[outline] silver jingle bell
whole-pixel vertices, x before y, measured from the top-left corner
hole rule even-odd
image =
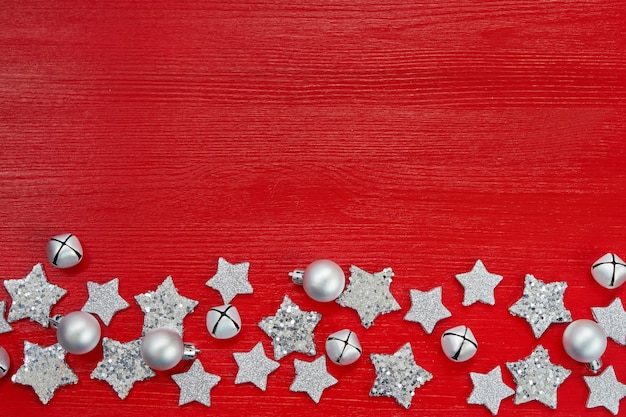
[[[101,334],[101,328],[97,319],[90,314],[80,311],[76,311],[64,316],[58,315],[49,320],[54,328],[56,326],[58,343],[69,353],[74,354],[84,354],[89,352],[97,346],[100,340]]]
[[[362,348],[356,334],[350,330],[345,329],[334,333],[329,336],[326,341],[326,352],[329,359],[336,364],[344,366],[345,365],[349,365],[357,361],[360,357],[362,353]]]
[[[441,342],[442,350],[448,358],[456,362],[463,362],[472,358],[477,353],[478,344],[471,330],[466,326],[462,325],[450,329],[444,332],[441,338]]]
[[[190,360],[195,358],[199,352],[194,345],[188,344],[184,344],[180,335],[171,329],[159,328],[151,331],[146,334],[141,341],[140,351],[143,359],[149,367],[155,370],[168,370],[176,366],[182,360]]]
[[[585,319],[581,319],[573,322],[568,325],[563,334],[562,341],[564,349],[571,358],[579,362],[587,363],[592,372],[597,373],[602,366],[601,357],[605,351],[607,346],[607,338],[602,328],[594,321]]]
[[[77,237],[71,234],[63,234],[52,237],[47,244],[47,255],[48,259],[52,265],[58,268],[69,268],[78,264],[83,259],[83,249]]]
[[[8,353],[4,348],[0,346],[0,379],[6,375],[7,374],[10,367],[10,359]]]
[[[237,309],[232,305],[228,304],[211,308],[207,314],[206,321],[207,328],[211,336],[217,339],[228,339],[237,335],[241,329],[241,319]]]
[[[591,273],[594,279],[602,286],[609,289],[613,289],[622,285],[626,280],[626,263],[614,253],[607,253],[598,259],[591,267]]]
[[[345,275],[341,267],[331,260],[316,260],[303,270],[299,269],[295,270],[289,274],[291,276],[294,283],[303,285],[304,290],[309,297],[316,301],[323,302],[333,301],[343,292],[345,284]]]

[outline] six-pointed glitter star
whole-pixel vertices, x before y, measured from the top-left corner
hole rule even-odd
[[[369,328],[373,323],[375,318],[380,315],[401,309],[399,305],[393,296],[390,291],[391,278],[394,274],[391,268],[386,268],[379,272],[371,274],[352,264],[350,269],[351,273],[350,282],[344,292],[337,298],[336,302],[342,306],[352,308],[356,310],[364,327]]]
[[[375,369],[377,376],[369,395],[372,396],[384,396],[396,398],[397,403],[408,409],[411,404],[415,389],[421,386],[432,379],[433,375],[415,363],[415,361],[410,343],[406,343],[398,351],[391,355],[387,354],[371,354],[370,357]]]
[[[322,317],[320,313],[302,311],[286,294],[275,316],[263,318],[259,323],[259,327],[272,339],[275,360],[279,360],[291,352],[299,352],[304,353],[310,356],[314,356],[316,352],[315,345],[313,339],[313,330]]]
[[[253,289],[248,279],[249,262],[244,262],[237,264],[232,264],[221,257],[218,260],[218,269],[216,274],[206,282],[206,285],[220,292],[225,304],[229,304],[237,294],[253,294]]]
[[[143,331],[142,335],[145,335],[148,331],[160,328],[167,328],[176,331],[179,335],[183,336],[183,320],[187,314],[191,313],[199,302],[180,295],[175,287],[171,276],[168,276],[156,290],[135,296],[137,303],[145,314],[144,319]]]
[[[306,392],[315,403],[319,403],[322,394],[325,389],[336,384],[339,381],[327,372],[326,363],[326,357],[323,355],[311,362],[301,361],[297,359],[294,362],[296,376],[290,387],[290,391],[295,392]]]
[[[4,301],[0,301],[0,334],[8,332],[12,330],[12,328],[5,318],[4,315],[6,307],[6,302]]]
[[[8,316],[8,321],[13,322],[24,318],[28,318],[39,323],[44,327],[48,327],[51,308],[68,292],[66,290],[48,282],[41,263],[37,263],[33,268],[31,272],[23,279],[9,280],[4,280],[4,285],[11,296],[13,301]]]
[[[525,278],[525,286],[522,297],[513,305],[509,308],[509,312],[513,315],[525,318],[530,325],[536,338],[540,337],[552,323],[563,323],[572,321],[571,315],[569,311],[565,309],[563,298],[567,286],[567,282],[555,282],[546,284],[542,281],[537,279],[531,274],[527,274]]]
[[[626,314],[621,300],[618,296],[608,307],[595,307],[591,308],[592,312],[594,318],[602,328],[608,337],[609,337],[617,343],[621,345],[626,345]]]
[[[464,301],[461,303],[466,307],[478,301],[491,305],[495,305],[494,289],[504,278],[500,275],[489,273],[479,258],[470,272],[455,275],[464,288]]]
[[[268,375],[274,371],[280,366],[279,363],[268,358],[265,353],[262,343],[258,342],[250,352],[237,352],[233,353],[234,358],[238,366],[238,372],[235,380],[235,384],[240,384],[250,382],[263,391],[267,390],[266,389]]]
[[[616,415],[619,413],[619,403],[622,398],[626,397],[626,385],[617,380],[613,366],[608,366],[602,374],[598,376],[584,376],[584,379],[590,391],[589,397],[586,406],[588,408],[603,406]]]
[[[515,404],[519,404],[535,400],[540,402],[553,409],[557,408],[557,389],[571,373],[571,371],[561,366],[551,363],[547,350],[540,345],[538,345],[529,357],[516,362],[507,362],[506,364],[514,379],[517,385],[515,400]]]
[[[217,385],[221,378],[217,375],[211,374],[206,372],[201,362],[197,358],[187,372],[173,375],[172,378],[180,388],[179,402],[179,406],[187,404],[193,401],[199,402],[208,407],[210,406],[210,390]]]
[[[110,384],[121,399],[125,399],[136,382],[145,380],[155,376],[155,372],[150,369],[141,356],[140,348],[141,340],[137,339],[126,343],[122,343],[112,339],[104,337],[102,341],[103,351],[103,359],[97,365],[91,374],[91,378],[105,381]]]
[[[427,292],[423,292],[418,290],[410,290],[410,295],[412,306],[408,313],[405,315],[404,320],[420,323],[426,333],[431,334],[437,322],[443,319],[452,316],[450,312],[442,303],[442,287],[436,287]]]
[[[118,277],[102,285],[92,282],[87,282],[89,297],[87,303],[82,307],[82,311],[97,314],[101,319],[105,325],[109,325],[115,313],[129,307],[129,304],[119,295],[118,288],[119,282]]]
[[[12,382],[31,386],[43,404],[47,404],[53,397],[55,392],[59,387],[70,384],[77,384],[78,378],[65,362],[65,358],[66,352],[58,343],[45,348],[43,348],[36,344],[24,341],[24,363],[12,377]]]
[[[486,406],[490,410],[493,415],[497,414],[502,400],[514,394],[516,392],[502,381],[501,367],[497,366],[486,374],[470,372],[470,376],[473,383],[474,387],[467,401],[468,404],[478,404]]]

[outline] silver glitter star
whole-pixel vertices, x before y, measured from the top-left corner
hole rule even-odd
[[[12,331],[12,328],[6,320],[4,316],[6,308],[6,302],[4,301],[0,301],[0,334]]]
[[[43,348],[36,344],[24,341],[24,363],[12,377],[11,380],[15,383],[31,386],[43,404],[47,404],[53,397],[55,392],[59,387],[70,384],[77,384],[78,378],[65,362],[65,358],[66,352],[58,343],[45,348]]]
[[[546,284],[542,281],[537,279],[531,274],[527,274],[525,278],[525,286],[522,297],[513,305],[509,308],[509,312],[513,315],[525,318],[530,325],[536,338],[539,338],[545,331],[551,323],[563,323],[572,321],[570,311],[565,309],[563,298],[567,286],[567,282],[555,282]]]
[[[104,324],[108,326],[116,312],[129,308],[129,304],[119,295],[118,288],[119,282],[118,277],[102,285],[92,282],[87,282],[89,296],[88,300],[81,310],[87,312],[96,314],[100,317]]]
[[[500,275],[489,273],[481,260],[477,260],[474,266],[470,272],[455,275],[464,288],[464,298],[463,305],[468,306],[478,301],[491,305],[495,305],[494,289],[504,278]]]
[[[621,345],[626,345],[626,313],[621,300],[618,296],[608,307],[595,307],[591,308],[592,313],[594,318],[602,328],[608,337],[612,339],[617,343]]]
[[[277,361],[292,352],[299,352],[304,353],[310,356],[314,356],[316,352],[315,345],[313,339],[313,330],[322,317],[320,313],[302,311],[286,294],[280,307],[275,316],[263,318],[259,323],[259,327],[269,336],[273,339],[272,344],[274,348],[274,356]]]
[[[121,399],[126,399],[135,382],[141,381],[152,378],[156,374],[148,366],[142,358],[140,350],[141,339],[136,339],[130,342],[124,343],[105,337],[102,338],[103,353],[103,359],[97,365],[91,374],[91,378],[105,381],[111,385],[111,386]]]
[[[152,291],[135,296],[137,303],[145,314],[144,319],[143,331],[142,335],[145,335],[148,331],[159,328],[168,328],[175,331],[182,336],[183,334],[183,320],[187,314],[191,313],[199,302],[180,295],[173,283],[172,277],[168,276],[161,285],[159,285],[156,291]]]
[[[502,400],[514,394],[515,391],[502,382],[501,368],[498,366],[486,374],[470,372],[470,376],[474,386],[473,390],[467,401],[468,404],[478,404],[486,406],[490,410],[493,415],[497,414]]]
[[[436,287],[427,292],[423,292],[418,290],[410,290],[410,296],[412,304],[411,308],[404,318],[404,320],[420,323],[426,333],[431,334],[437,322],[443,319],[452,316],[450,312],[442,303],[442,287]]]
[[[31,272],[23,279],[9,280],[4,280],[4,285],[11,296],[13,301],[8,316],[8,321],[13,322],[28,317],[31,321],[35,321],[39,323],[44,327],[48,327],[51,308],[68,292],[66,290],[48,282],[41,263],[37,263],[33,268]]]
[[[410,406],[415,389],[421,386],[432,379],[433,375],[415,363],[414,357],[410,343],[406,343],[396,352],[392,355],[386,354],[371,354],[370,357],[375,369],[377,376],[369,395],[372,396],[384,396],[396,398],[397,403],[408,409]]]
[[[229,304],[237,294],[253,294],[253,289],[248,280],[249,262],[244,262],[237,264],[232,264],[221,257],[218,260],[218,268],[217,272],[212,278],[207,281],[206,285],[220,292],[225,304]]]
[[[260,390],[265,391],[266,389],[268,375],[274,371],[280,366],[278,362],[273,361],[266,356],[262,343],[258,342],[252,350],[246,353],[241,353],[237,352],[233,353],[234,358],[237,363],[239,369],[236,377],[235,384],[240,384],[250,382],[257,386]]]
[[[349,279],[350,282],[344,292],[337,298],[336,302],[342,306],[352,308],[356,310],[364,327],[368,328],[373,324],[374,320],[378,315],[387,313],[398,310],[401,308],[393,296],[390,291],[391,278],[394,274],[391,268],[386,268],[379,272],[371,274],[354,265],[350,267],[351,275]]]
[[[208,407],[210,406],[210,390],[217,385],[221,378],[217,375],[212,374],[205,372],[203,365],[197,358],[187,372],[173,375],[172,378],[180,388],[179,406],[195,401],[199,402]]]
[[[294,380],[290,387],[290,391],[295,392],[306,392],[315,403],[319,403],[322,394],[325,389],[336,384],[339,381],[327,372],[326,363],[326,357],[323,355],[311,362],[302,361],[297,359],[294,362],[296,375]]]
[[[571,373],[571,371],[561,366],[551,363],[548,352],[539,344],[529,357],[516,362],[507,362],[506,365],[513,377],[517,385],[515,400],[515,404],[525,403],[534,400],[538,401],[553,409],[557,408],[557,389]]]
[[[598,376],[585,376],[583,377],[590,391],[590,394],[586,406],[587,408],[591,408],[601,406],[605,407],[615,415],[619,413],[619,403],[622,398],[626,397],[626,385],[617,380],[613,366],[608,366],[602,374]]]

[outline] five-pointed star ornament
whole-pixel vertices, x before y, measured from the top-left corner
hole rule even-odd
[[[500,275],[489,273],[479,258],[470,272],[455,275],[464,288],[464,299],[462,303],[464,306],[468,306],[478,301],[491,305],[495,305],[494,289],[504,278]]]
[[[171,276],[168,276],[156,290],[135,296],[136,301],[145,314],[142,336],[151,330],[159,328],[167,328],[176,331],[179,335],[183,336],[183,319],[194,310],[199,302],[180,295],[175,287]]]
[[[220,292],[223,299],[224,304],[229,304],[237,294],[253,294],[253,289],[248,280],[249,261],[236,264],[232,264],[221,257],[218,260],[218,269],[216,274],[206,282],[206,285]]]
[[[266,389],[268,375],[274,371],[280,366],[279,363],[268,358],[265,353],[262,343],[258,342],[250,352],[238,352],[232,353],[239,369],[235,380],[235,384],[240,384],[250,382],[263,391],[267,390]]]
[[[0,334],[8,332],[12,330],[12,328],[8,322],[6,320],[4,316],[6,308],[6,302],[4,301],[0,301]]]
[[[373,324],[374,320],[378,315],[387,313],[398,310],[401,308],[393,296],[390,291],[391,278],[394,274],[391,268],[386,268],[379,272],[371,274],[352,264],[350,269],[351,273],[350,282],[344,292],[337,298],[336,302],[342,306],[352,308],[356,310],[364,327],[368,328]]]
[[[513,315],[525,318],[530,325],[536,338],[540,337],[552,323],[563,323],[572,321],[570,311],[565,309],[563,298],[567,286],[567,282],[555,282],[546,284],[542,281],[537,279],[531,274],[527,274],[525,278],[525,286],[522,297],[513,305],[509,308],[509,312]]]
[[[85,312],[97,314],[101,319],[105,325],[109,325],[116,312],[129,308],[129,304],[119,295],[118,288],[119,282],[118,277],[102,285],[92,282],[87,282],[89,296],[88,300],[81,310]]]
[[[426,292],[410,289],[410,295],[412,306],[408,313],[405,315],[404,320],[420,323],[426,333],[431,334],[437,322],[443,319],[452,316],[450,312],[442,303],[442,287],[436,287]]]
[[[571,371],[559,365],[556,365],[550,362],[548,351],[539,344],[529,357],[516,362],[507,362],[506,365],[513,377],[517,385],[515,400],[515,404],[525,403],[534,400],[536,400],[553,409],[557,408],[557,389],[571,373]]]
[[[68,292],[66,290],[48,282],[41,263],[37,263],[33,268],[31,272],[23,279],[9,280],[4,280],[4,285],[12,298],[12,302],[8,317],[8,322],[13,322],[24,318],[28,318],[39,323],[44,327],[48,327],[51,308]]]
[[[619,403],[622,398],[626,397],[626,385],[617,380],[613,366],[608,366],[603,373],[598,376],[585,376],[583,377],[590,391],[589,397],[586,406],[588,408],[603,406],[616,415],[619,413]]]
[[[620,345],[626,345],[626,313],[621,300],[618,296],[608,307],[595,307],[591,308],[593,317],[603,329],[607,336]]]
[[[290,391],[295,392],[306,392],[315,403],[319,403],[322,394],[325,389],[336,384],[339,381],[327,372],[326,363],[326,357],[323,355],[311,362],[302,361],[297,359],[294,362],[296,376],[290,387]]]
[[[55,392],[59,387],[70,384],[77,384],[78,378],[65,362],[65,358],[66,352],[58,343],[45,348],[43,348],[36,344],[24,341],[24,363],[11,378],[13,382],[31,386],[43,404],[47,404],[53,397]]]
[[[502,381],[501,367],[497,366],[486,374],[470,372],[470,376],[473,383],[474,387],[467,401],[468,404],[478,404],[486,406],[494,416],[499,412],[500,401],[514,394],[516,392]]]
[[[196,401],[208,407],[210,406],[210,390],[217,385],[221,378],[217,375],[211,374],[206,372],[201,362],[197,358],[187,372],[172,375],[172,378],[180,388],[179,402],[179,406],[187,404],[191,402]]]
[[[286,294],[275,316],[263,318],[259,323],[259,327],[272,339],[272,344],[274,348],[274,359],[279,360],[291,352],[301,352],[313,357],[316,353],[315,345],[313,339],[313,330],[322,317],[320,313],[302,311]]]
[[[148,366],[142,358],[140,349],[141,339],[136,339],[130,342],[124,343],[105,337],[102,339],[103,353],[103,359],[97,365],[91,374],[91,378],[105,381],[111,385],[111,386],[121,399],[125,399],[135,383],[141,381],[152,378],[156,374]]]
[[[387,354],[371,354],[370,358],[375,368],[376,375],[376,379],[369,394],[371,396],[384,396],[396,398],[397,403],[408,409],[411,404],[415,389],[420,387],[425,383],[432,379],[433,375],[415,363],[415,361],[410,343],[406,343],[398,351],[391,355]]]

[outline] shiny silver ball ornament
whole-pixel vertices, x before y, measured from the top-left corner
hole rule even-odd
[[[328,358],[333,362],[339,365],[349,365],[357,361],[360,357],[362,353],[362,349],[360,343],[356,334],[350,330],[346,329],[331,334],[327,339],[325,347]]]
[[[591,273],[594,279],[602,286],[609,289],[617,288],[626,282],[626,263],[614,253],[607,253],[598,259],[591,267]]]
[[[303,270],[296,270],[290,273],[295,284],[302,284],[306,294],[314,300],[321,302],[327,302],[335,300],[343,291],[345,284],[345,275],[341,267],[331,260],[316,260]]]
[[[471,330],[466,326],[461,325],[450,329],[446,331],[442,334],[441,341],[442,350],[448,358],[456,362],[463,362],[472,358],[477,353],[478,344]]]
[[[10,359],[8,353],[4,348],[0,346],[0,379],[6,375],[7,374],[10,367]]]
[[[83,257],[83,249],[81,243],[75,235],[71,234],[63,234],[52,237],[47,244],[47,255],[48,259],[53,266],[64,269],[72,267],[80,263]]]
[[[97,319],[90,314],[81,311],[77,311],[64,316],[57,316],[49,321],[56,327],[58,343],[69,353],[76,354],[84,354],[89,352],[97,346],[100,340],[101,334],[101,328]]]
[[[208,331],[214,338],[221,339],[228,339],[237,335],[241,329],[241,319],[237,309],[228,303],[227,305],[218,306],[211,308],[207,314],[206,322]]]
[[[595,321],[584,319],[573,321],[568,325],[563,334],[562,340],[564,348],[568,355],[573,359],[580,362],[588,364],[591,370],[595,373],[599,370],[602,364],[600,358],[606,349],[607,343],[607,338],[602,328]]]
[[[150,368],[157,370],[168,370],[176,366],[183,357],[184,351],[184,344],[179,334],[172,330],[163,328],[159,328],[149,332],[142,338],[141,345],[141,354],[143,359]]]

